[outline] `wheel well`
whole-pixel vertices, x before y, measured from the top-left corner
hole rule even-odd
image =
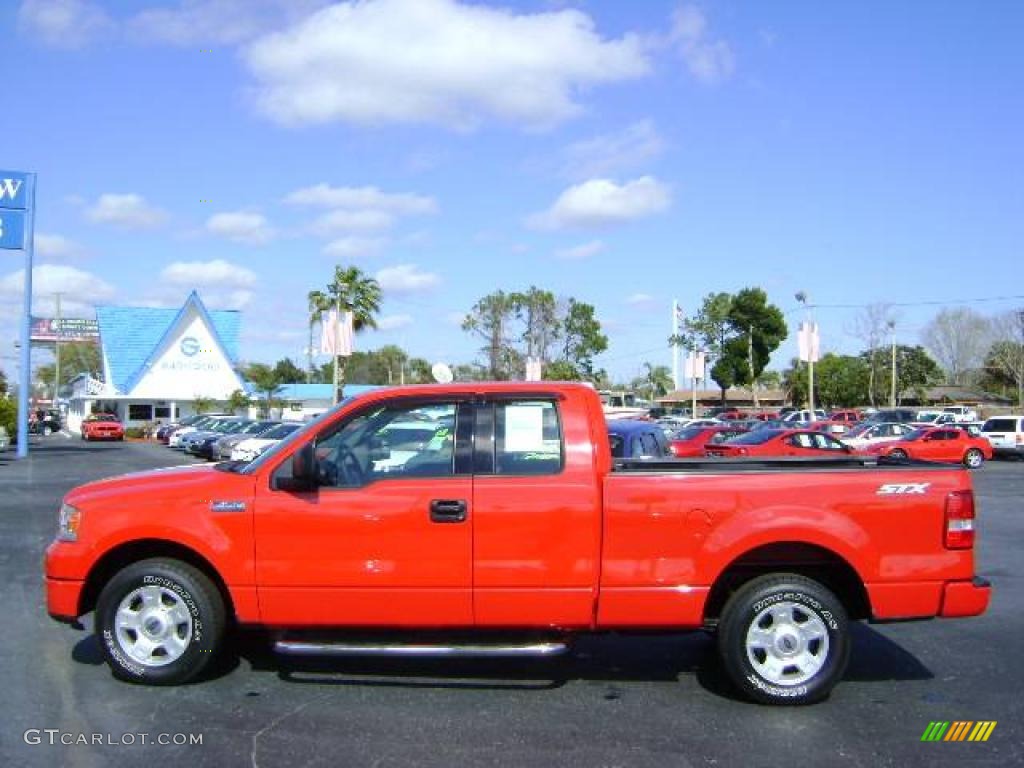
[[[111,550],[101,557],[90,571],[79,601],[79,615],[83,615],[94,609],[99,595],[106,583],[119,571],[132,563],[155,557],[175,559],[187,563],[201,571],[212,580],[221,594],[228,617],[234,616],[234,608],[230,593],[218,572],[208,560],[190,548],[175,542],[156,539],[147,539],[125,543]]]
[[[810,578],[824,585],[840,599],[851,619],[862,619],[870,617],[870,602],[862,580],[853,567],[840,556],[825,548],[801,542],[779,542],[753,549],[731,562],[717,578],[709,593],[704,612],[705,623],[715,625],[728,598],[748,581],[762,575],[781,572],[794,573]]]

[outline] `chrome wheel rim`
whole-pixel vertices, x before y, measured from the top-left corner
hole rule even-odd
[[[746,636],[746,652],[748,660],[757,674],[772,684],[783,686],[795,686],[806,682],[821,670],[828,658],[829,646],[828,630],[822,618],[806,605],[793,602],[779,602],[759,612],[749,626]]]
[[[167,588],[156,586],[144,586],[132,591],[122,599],[115,615],[115,634],[121,650],[135,662],[148,667],[159,667],[172,663],[182,656],[191,642],[193,633],[193,622],[191,613],[178,594]]]
[[[983,457],[980,451],[973,450],[968,452],[966,462],[968,467],[975,468],[981,466]]]

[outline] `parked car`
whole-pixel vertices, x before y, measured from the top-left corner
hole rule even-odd
[[[63,425],[60,412],[55,410],[40,410],[33,413],[28,425],[30,434],[37,434],[47,436],[61,430]]]
[[[951,413],[940,411],[932,411],[925,410],[918,411],[914,423],[923,426],[938,426],[957,423],[956,416]]]
[[[966,423],[978,421],[978,415],[976,410],[966,405],[954,405],[945,407],[944,406],[943,411],[954,416],[956,423]]]
[[[201,458],[212,459],[212,445],[223,436],[237,434],[254,422],[248,419],[230,419],[224,421],[207,431],[194,433],[184,438],[182,442],[185,446],[185,452]]]
[[[1024,416],[1016,415],[1004,415],[988,419],[981,428],[982,435],[991,444],[995,456],[1015,456],[1019,458],[1024,458]]]
[[[951,462],[962,463],[969,468],[975,469],[981,466],[985,460],[991,459],[993,454],[992,445],[985,438],[973,436],[964,429],[947,427],[917,429],[899,440],[868,446],[867,452],[896,459],[913,459],[937,462]]]
[[[664,431],[654,424],[627,419],[618,419],[607,422],[609,439],[613,458],[664,458],[672,455]]]
[[[671,455],[678,457],[705,457],[705,446],[709,444],[716,444],[745,433],[749,430],[745,427],[741,427],[725,424],[701,427],[687,427],[672,433],[669,437],[669,444]]]
[[[742,435],[720,444],[707,444],[706,449],[706,456],[727,458],[744,457],[834,457],[853,454],[855,451],[837,439],[824,433],[808,429],[762,429]]]
[[[192,425],[206,417],[200,414],[195,414],[183,418],[178,421],[164,424],[159,427],[156,433],[157,440],[162,443],[167,444],[170,436],[175,431]]]
[[[842,435],[841,442],[855,449],[864,449],[871,445],[898,440],[912,433],[916,428],[911,424],[892,422],[885,422],[877,423],[868,421],[857,425]]]
[[[213,444],[212,452],[214,460],[229,460],[234,447],[245,440],[260,435],[282,423],[276,420],[264,420],[253,422],[237,433],[220,436]]]
[[[807,409],[795,410],[788,413],[782,417],[782,421],[792,427],[797,427],[803,424],[808,424],[815,421],[823,421],[827,419],[827,413],[822,409],[815,409],[813,412]]]
[[[81,439],[86,441],[99,440],[124,440],[124,427],[116,415],[108,413],[96,413],[84,418],[81,427]]]
[[[177,450],[183,450],[182,441],[188,435],[201,430],[208,430],[219,423],[225,420],[229,420],[234,417],[227,414],[210,414],[202,416],[190,425],[180,427],[169,434],[167,446]]]
[[[271,429],[254,437],[250,437],[236,445],[232,450],[230,459],[234,461],[250,462],[257,458],[261,453],[290,435],[302,426],[299,422],[283,422]]]
[[[828,419],[827,420],[811,422],[807,427],[816,431],[834,435],[841,435],[846,433],[850,427],[850,423],[846,421],[839,421]]]
[[[681,461],[613,461],[596,391],[586,386],[547,382],[475,383],[387,388],[353,398],[248,464],[170,468],[85,484],[65,495],[44,564],[48,614],[71,623],[92,611],[97,650],[118,678],[141,684],[172,685],[194,680],[224,652],[233,625],[273,628],[274,651],[283,655],[343,654],[549,656],[567,651],[573,636],[615,630],[669,633],[705,629],[714,632],[724,673],[744,696],[768,704],[805,704],[822,700],[845,675],[849,653],[885,653],[876,643],[855,643],[854,621],[973,616],[986,612],[992,588],[975,574],[975,501],[968,473],[942,466],[873,466],[854,457],[813,466],[765,460],[756,467]],[[440,453],[433,440],[397,471],[374,469],[389,453],[379,434],[434,401],[459,416]],[[902,493],[909,482],[921,492]]]
[[[899,408],[895,409],[880,409],[866,417],[865,421],[874,422],[888,422],[913,423],[917,417],[917,410],[905,408]]]
[[[843,409],[832,411],[828,416],[828,421],[835,422],[842,422],[851,425],[861,421],[863,417],[859,411],[855,409]]]

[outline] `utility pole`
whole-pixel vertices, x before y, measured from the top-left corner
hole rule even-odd
[[[754,366],[753,345],[753,327],[751,324],[748,328],[748,362],[751,378],[752,403],[754,408],[760,409],[756,388],[756,379]]]
[[[812,319],[811,311],[806,292],[801,290],[797,292],[795,296],[796,300],[804,305],[806,313],[805,325],[808,369],[808,407],[812,421],[814,420],[815,405],[814,400],[814,343],[816,334]]]
[[[673,353],[672,367],[673,375],[673,388],[678,391],[680,388],[679,365],[679,343],[672,343]],[[671,322],[672,332],[671,336],[674,342],[678,342],[679,326],[679,318],[680,308],[677,300],[673,300],[672,309],[672,318]]]
[[[890,408],[896,408],[897,396],[897,388],[896,349],[895,322],[890,319],[887,324],[891,334],[891,377],[890,400]]]
[[[60,348],[62,329],[61,292],[55,292],[55,361],[54,384],[52,401],[52,405],[55,409],[58,408],[57,400],[59,395],[61,368],[61,359]]]
[[[339,401],[338,392],[339,375],[338,358],[338,350],[340,338],[340,331],[339,327],[341,310],[341,297],[339,291],[336,295],[336,301],[334,323],[334,340],[332,352],[333,358],[333,376],[332,399],[332,405],[337,405]]]

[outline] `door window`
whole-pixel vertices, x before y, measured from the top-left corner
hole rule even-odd
[[[381,479],[411,477],[441,477],[454,475],[454,448],[456,429],[456,404],[417,404],[411,405],[392,404],[364,412],[317,440],[316,449],[322,485],[337,487],[360,487]]]
[[[524,475],[553,474],[561,472],[563,464],[562,433],[557,407],[554,402],[537,400],[500,402],[495,404],[494,425],[495,474]]]

